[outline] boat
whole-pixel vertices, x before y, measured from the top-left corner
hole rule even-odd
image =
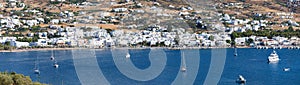
[[[239,83],[246,83],[246,79],[241,75],[239,75],[239,77],[236,82]]]
[[[266,49],[268,49],[267,45],[265,48]]]
[[[56,61],[53,66],[54,68],[58,68],[59,66]]]
[[[55,59],[53,55],[52,57],[51,55],[50,60],[54,60]]]
[[[187,69],[186,68],[185,57],[183,52],[181,56],[182,57],[181,61],[182,59],[182,65],[180,70],[183,72],[186,72]]]
[[[60,66],[57,64],[52,65],[56,68],[58,68]]]
[[[37,69],[35,69],[34,72],[36,74],[40,74],[40,71]]]
[[[128,52],[125,57],[128,59],[129,57],[130,59],[130,54]]]
[[[271,48],[276,49],[276,47],[274,46]]]
[[[278,55],[277,54],[275,50],[270,54],[269,58],[268,56],[268,61],[271,62],[276,62],[280,60]]]
[[[284,68],[283,71],[290,71],[290,68]]]
[[[279,46],[279,49],[282,49],[282,46]]]
[[[235,48],[234,56],[235,56],[239,55],[237,53],[237,48]]]
[[[52,51],[51,55],[50,60],[54,60],[55,59],[53,53],[53,48]]]
[[[34,73],[36,74],[40,74],[39,65],[38,60],[38,56],[35,62]]]

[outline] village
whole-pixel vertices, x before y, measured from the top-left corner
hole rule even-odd
[[[165,4],[161,2],[149,1],[133,1],[129,0],[123,1],[108,1],[104,3],[98,3],[85,1],[81,2],[71,3],[64,0],[50,0],[48,4],[33,2],[27,2],[16,0],[7,0],[0,3],[0,29],[1,33],[0,36],[1,50],[37,48],[50,48],[54,47],[63,48],[114,48],[127,47],[136,48],[157,47],[180,48],[221,48],[236,47],[264,49],[272,48],[277,49],[287,48],[292,49],[300,49],[300,39],[297,35],[299,32],[299,14],[291,12],[287,12],[274,10],[270,12],[260,12],[262,11],[247,13],[233,13],[226,10],[251,8],[252,5],[235,2],[227,3],[215,3],[216,8],[222,9],[223,13],[217,12],[211,13],[191,7],[193,6]],[[257,32],[263,30],[271,30],[293,30],[288,32],[294,32],[294,35],[283,36],[279,34],[272,36],[265,36],[255,35],[239,36],[233,35],[237,33]],[[250,14],[251,18],[242,15],[244,14]],[[208,15],[214,15],[214,17],[206,16]],[[25,4],[27,3],[37,3],[35,4]],[[42,8],[38,6],[43,4]]]

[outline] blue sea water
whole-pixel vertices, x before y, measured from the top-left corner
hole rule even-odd
[[[222,74],[220,79],[217,83],[220,85],[240,85],[235,82],[239,75],[243,75],[247,80],[246,85],[300,85],[300,50],[280,49],[276,49],[277,52],[281,60],[277,63],[268,64],[267,58],[274,49],[255,49],[249,48],[241,49],[243,48],[238,49],[238,56],[233,56],[234,49],[228,48],[226,51],[226,60]],[[54,51],[55,58],[60,66],[57,70],[52,66],[54,62],[50,60],[51,52],[53,51],[34,51],[22,52],[0,53],[0,71],[12,71],[26,75],[31,77],[33,81],[38,81],[49,84],[56,85],[79,85],[81,84],[76,72],[73,58],[72,54],[72,50],[60,50]],[[110,84],[115,85],[161,85],[168,85],[172,83],[175,79],[180,71],[181,61],[181,54],[180,50],[174,50],[164,49],[167,56],[166,64],[164,69],[159,76],[151,80],[147,81],[142,81],[131,79],[121,73],[118,69],[115,64],[113,59],[111,49],[105,49],[103,50],[95,50],[97,62],[103,74]],[[202,85],[206,80],[210,65],[215,63],[211,63],[212,49],[199,49],[200,56],[184,56],[187,57],[200,57],[199,62],[200,60],[199,69],[197,75],[193,84],[198,85]],[[137,68],[142,69],[147,69],[151,64],[148,56],[151,49],[130,49],[129,52],[131,55],[130,59]],[[34,74],[33,69],[35,66],[34,62],[38,60],[39,64],[39,68],[42,74],[38,75]],[[282,70],[287,67],[290,67],[290,71],[286,72]],[[190,61],[186,60],[187,64]],[[225,57],[224,55],[219,57]],[[187,66],[187,72],[189,69]]]

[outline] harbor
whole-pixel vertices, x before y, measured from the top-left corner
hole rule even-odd
[[[218,84],[222,85],[235,84],[239,74],[241,75],[247,80],[246,84],[255,85],[261,84],[266,85],[280,85],[284,84],[293,85],[300,83],[298,77],[300,75],[297,71],[299,68],[300,63],[298,62],[299,56],[299,50],[281,49],[267,49],[261,50],[253,48],[237,48],[237,52],[238,56],[234,56],[233,54],[235,50],[234,48],[226,48],[226,62],[223,70],[222,75]],[[55,60],[59,63],[59,68],[54,68],[53,65],[54,62],[50,58],[52,54],[52,50],[43,50],[39,51],[10,52],[1,53],[0,67],[1,65],[0,71],[13,71],[27,75],[31,77],[33,81],[38,81],[49,84],[59,85],[63,84],[68,85],[77,85],[81,83],[77,77],[75,69],[73,60],[73,56],[71,55],[73,50],[53,50],[53,54],[55,55]],[[214,57],[210,54],[213,49],[198,49],[200,53],[199,56],[188,56],[187,57],[188,53],[181,54],[179,50],[170,50],[163,48],[156,48],[159,49],[164,49],[167,55],[167,61],[165,68],[160,75],[156,78],[150,81],[138,81],[128,78],[120,73],[116,68],[112,59],[111,49],[96,50],[86,49],[76,49],[84,51],[87,50],[94,52],[103,73],[106,77],[110,84],[117,84],[121,83],[126,84],[150,84],[163,85],[171,83],[178,73],[187,73],[193,69],[189,67],[190,61],[196,58],[196,57],[200,57],[200,64],[196,79],[193,83],[198,85],[204,83],[211,61],[210,60]],[[148,54],[151,49],[129,49],[130,58],[126,58],[124,53],[124,60],[131,60],[136,67],[142,69],[146,69],[150,64]],[[280,59],[279,63],[268,63],[268,57],[274,50],[276,51]],[[36,76],[34,69],[36,60],[38,62],[39,76]],[[182,59],[181,61],[182,55],[184,56],[184,63],[188,64],[183,68],[185,69],[181,68]],[[197,49],[190,49],[191,52]],[[84,55],[90,55],[89,53]],[[35,56],[39,56],[38,58]]]

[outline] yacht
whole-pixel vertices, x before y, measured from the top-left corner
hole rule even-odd
[[[186,70],[186,66],[184,54],[183,52],[181,56],[182,56],[182,60],[181,58],[182,61],[182,65],[180,70],[183,72],[186,72],[187,68]]]
[[[277,54],[275,50],[270,54],[269,58],[268,56],[268,61],[271,62],[276,62],[280,60],[278,55]]]
[[[239,75],[239,77],[236,82],[239,83],[246,83],[246,79],[241,75]]]
[[[128,59],[129,57],[130,59],[130,54],[128,52],[125,57]]]

